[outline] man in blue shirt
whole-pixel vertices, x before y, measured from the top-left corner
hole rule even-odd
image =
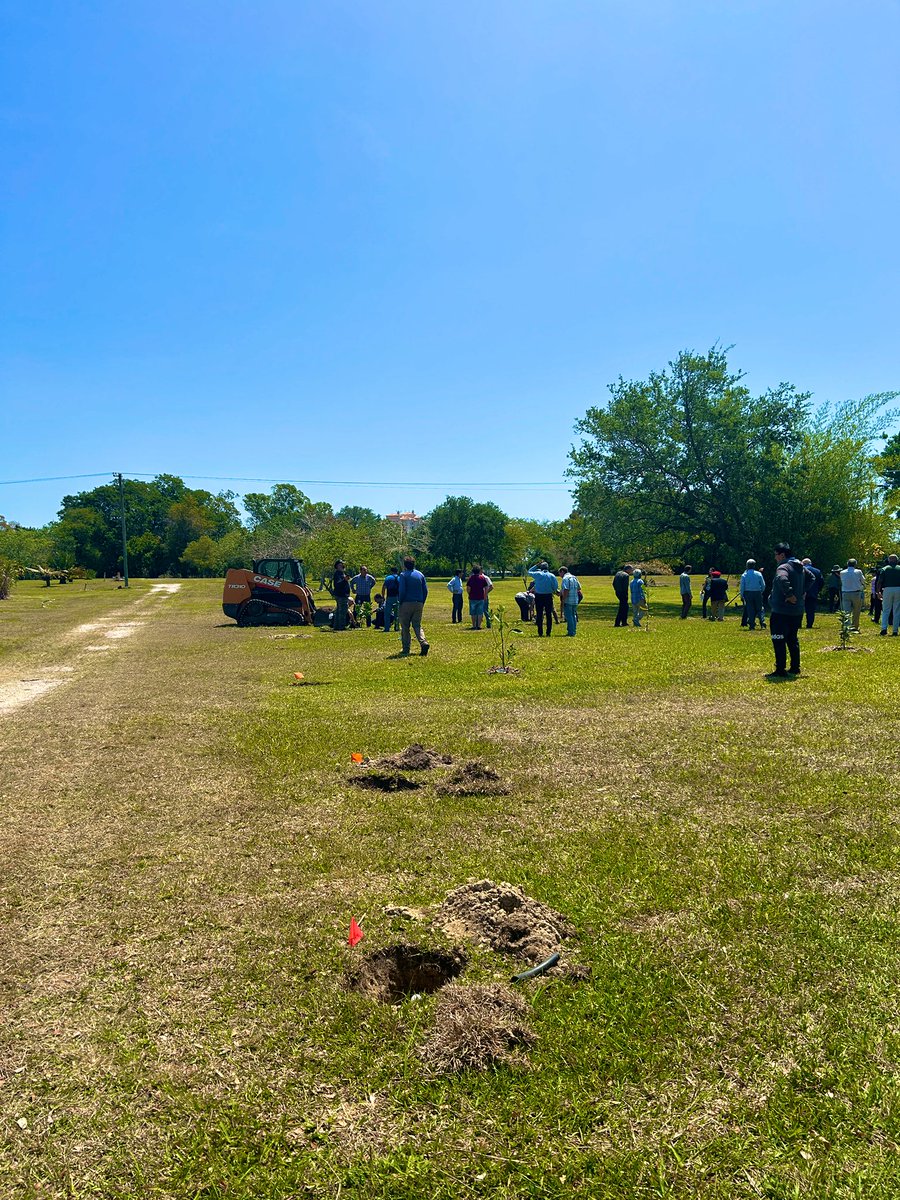
[[[423,574],[415,568],[415,560],[408,556],[404,561],[404,568],[399,577],[399,612],[402,656],[409,656],[411,643],[410,630],[411,625],[421,648],[421,656],[427,656],[430,647],[421,627],[421,619],[428,592],[427,583]]]
[[[740,577],[739,591],[744,607],[744,622],[749,630],[754,630],[756,621],[759,620],[760,628],[764,630],[763,607],[763,597],[765,586],[764,576],[757,570],[755,559],[747,559],[745,572]]]
[[[384,604],[384,632],[389,633],[393,624],[395,629],[399,628],[398,616],[399,598],[399,573],[392,568],[385,574],[383,586]]]
[[[536,566],[529,569],[528,574],[533,578],[536,609],[536,619],[539,637],[543,636],[543,622],[546,617],[547,637],[551,636],[553,620],[553,598],[558,590],[558,582],[556,576],[549,569],[549,565],[545,560]]]

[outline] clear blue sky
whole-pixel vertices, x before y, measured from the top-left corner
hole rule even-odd
[[[506,490],[495,482],[561,481],[576,420],[616,376],[643,377],[683,349],[735,342],[732,358],[756,391],[786,379],[831,401],[900,387],[900,4],[895,0],[618,0],[351,0],[83,0],[0,0],[0,163],[0,479],[104,471],[398,482],[391,488],[306,487],[314,499],[425,511],[450,491],[494,498],[511,513],[553,518],[569,511],[567,489]],[[0,512],[28,524],[53,518],[61,495],[93,481],[0,488]]]

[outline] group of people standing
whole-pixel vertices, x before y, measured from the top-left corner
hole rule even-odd
[[[833,567],[827,582],[808,557],[800,560],[783,541],[774,548],[776,569],[770,586],[754,559],[748,559],[737,589],[742,605],[742,627],[765,629],[767,612],[775,659],[774,677],[800,674],[799,632],[805,617],[807,628],[813,628],[820,591],[827,588],[830,613],[839,604],[850,616],[852,630],[858,631],[867,582],[855,559],[849,559],[846,568]],[[333,626],[337,632],[348,627],[350,596],[356,597],[357,615],[386,632],[399,628],[402,656],[409,655],[413,633],[424,657],[430,648],[420,623],[428,592],[427,582],[411,557],[406,557],[401,571],[389,570],[371,608],[376,581],[364,565],[354,577],[349,577],[342,559],[335,562],[332,589],[336,603]],[[532,581],[527,592],[516,595],[525,620],[533,613],[539,637],[551,636],[555,619],[564,620],[568,637],[576,636],[582,591],[578,578],[564,567],[557,576],[543,559],[526,572]],[[494,584],[478,563],[465,580],[459,569],[447,584],[452,600],[452,624],[463,622],[463,595],[467,594],[473,630],[491,626],[490,595]],[[872,608],[881,621],[881,636],[900,634],[900,558],[892,553],[871,582]],[[627,627],[630,614],[633,625],[640,628],[642,617],[649,609],[642,569],[625,564],[613,576],[613,588],[618,601],[614,627]],[[715,622],[724,621],[729,584],[718,569],[710,569],[703,585],[702,618]],[[693,603],[692,565],[687,564],[680,574],[681,620],[689,618]],[[561,605],[558,619],[554,602],[558,596]]]
[[[560,598],[560,619],[566,622],[568,636],[575,636],[578,622],[577,611],[583,595],[578,578],[566,568],[561,568],[558,580],[545,560],[528,569],[527,574],[532,581],[526,592],[518,593],[516,597],[523,620],[536,619],[538,637],[550,636],[556,616],[554,602],[556,596]],[[464,588],[469,598],[469,610],[473,629],[481,629],[484,621],[490,629],[491,619],[489,595],[493,588],[493,582],[484,572],[480,564],[475,564],[469,577],[464,583],[462,570],[457,571],[447,585],[453,600],[452,623],[462,622],[462,600]]]
[[[417,570],[413,557],[405,557],[402,570],[389,570],[384,577],[382,591],[374,595],[375,607],[372,607],[373,591],[377,582],[364,565],[356,576],[349,577],[343,560],[335,560],[331,589],[336,604],[332,627],[334,631],[345,631],[349,625],[349,603],[351,595],[355,598],[356,620],[362,616],[368,626],[374,625],[387,633],[398,628],[401,636],[401,656],[408,656],[411,648],[411,634],[415,634],[422,656],[428,655],[430,647],[421,626],[422,615],[428,592],[427,582],[423,574]]]

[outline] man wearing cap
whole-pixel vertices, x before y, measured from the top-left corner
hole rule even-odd
[[[711,606],[711,612],[710,621],[723,621],[726,603],[728,598],[727,590],[728,586],[727,579],[723,578],[720,571],[713,568],[710,572],[709,598]]]
[[[536,619],[539,637],[543,636],[543,624],[545,618],[547,637],[551,636],[553,623],[553,599],[558,590],[558,583],[556,575],[550,571],[547,561],[541,563],[529,569],[528,573],[533,579],[536,608]]]
[[[333,631],[341,631],[346,630],[348,622],[348,614],[349,598],[351,593],[350,582],[345,570],[345,563],[339,559],[334,562],[333,570],[332,589],[336,604],[332,627]]]
[[[752,631],[755,627],[755,622],[759,620],[760,628],[764,629],[763,612],[763,596],[765,585],[765,581],[761,572],[757,569],[755,559],[747,559],[745,572],[741,575],[739,587],[740,594],[744,607],[744,612],[747,628]]]
[[[886,566],[882,569],[879,581],[882,598],[882,611],[880,636],[887,636],[888,624],[892,622],[892,636],[896,637],[900,628],[900,560],[896,554],[890,554]]]
[[[775,659],[775,669],[768,678],[778,678],[800,673],[800,648],[798,636],[803,617],[803,604],[805,581],[803,566],[792,554],[789,544],[781,542],[774,547],[774,554],[777,565],[770,596],[770,631]],[[791,657],[788,667],[788,652]]]
[[[865,576],[858,567],[856,558],[850,558],[846,568],[840,572],[842,596],[842,610],[852,614],[852,630],[858,633],[865,586]]]

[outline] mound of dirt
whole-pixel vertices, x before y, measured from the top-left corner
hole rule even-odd
[[[434,1026],[428,1038],[419,1048],[419,1054],[429,1068],[436,1073],[453,1073],[468,1069],[482,1069],[494,1063],[511,1060],[515,1048],[532,1045],[536,1039],[524,1018],[528,1006],[522,997],[501,984],[464,986],[455,982],[443,990],[437,1001]]]
[[[380,758],[372,764],[377,767],[393,769],[401,771],[408,770],[428,770],[451,764],[453,760],[451,756],[441,754],[437,751],[426,748],[419,744],[412,744],[397,754]]]
[[[383,1002],[394,1004],[411,995],[432,993],[444,987],[459,975],[469,960],[462,950],[430,950],[413,944],[396,944],[368,953],[347,978],[347,988]]]
[[[528,895],[521,889],[509,884],[483,880],[463,885],[448,894],[435,914],[435,923],[452,938],[467,938],[487,946],[494,950],[539,963],[558,950],[563,939],[574,935],[575,929],[567,919],[553,909]]]
[[[408,779],[397,772],[379,771],[367,771],[369,772],[349,776],[347,781],[358,787],[390,793],[407,790],[415,790],[421,787],[420,783]]]
[[[479,760],[471,760],[454,771],[440,786],[440,791],[446,794],[459,795],[508,795],[509,789],[503,782],[499,774]]]

